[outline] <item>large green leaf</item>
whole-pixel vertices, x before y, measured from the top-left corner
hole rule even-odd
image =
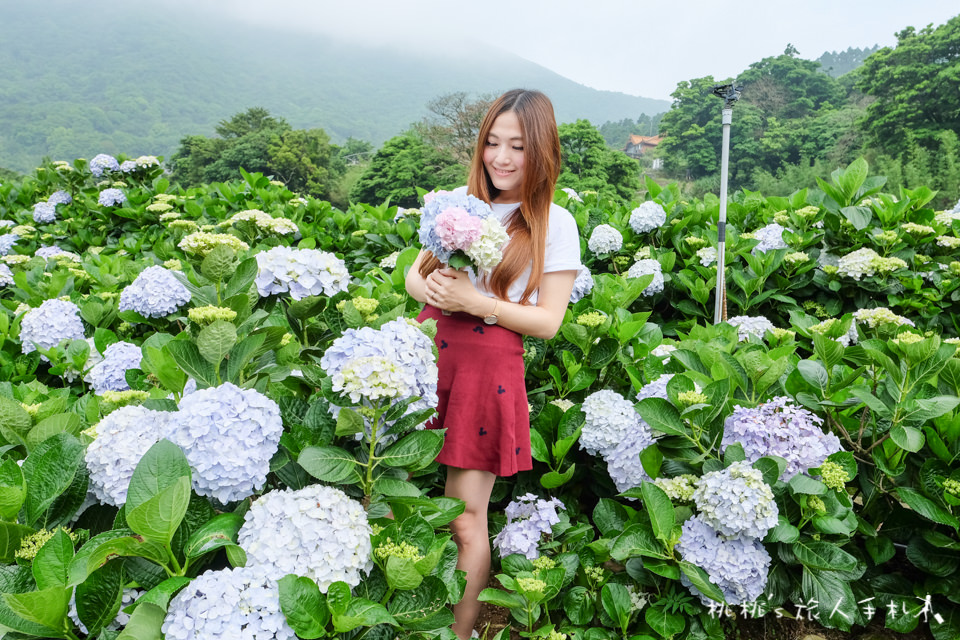
[[[16,594],[10,593],[0,594],[9,610],[21,618],[29,622],[42,627],[44,631],[36,635],[60,638],[66,637],[63,631],[72,589],[55,586],[39,590]],[[0,625],[11,626],[2,618],[6,616],[0,616]]]
[[[350,453],[338,447],[326,446],[315,446],[304,448],[297,460],[298,464],[311,475],[324,482],[337,483],[342,482],[355,473],[356,461]]]
[[[51,587],[65,587],[69,584],[68,575],[68,568],[74,556],[74,545],[69,535],[62,529],[58,529],[37,553],[32,564],[33,573],[38,589],[42,590]]]
[[[345,633],[362,626],[370,627],[380,624],[389,624],[397,627],[396,622],[383,605],[361,598],[352,598],[347,605],[346,611],[341,614],[333,613],[333,622],[335,631],[339,633]]]
[[[115,640],[163,640],[161,629],[166,613],[163,609],[151,603],[144,603],[136,608],[127,624]]]
[[[38,522],[55,499],[71,485],[79,468],[83,463],[84,447],[75,437],[67,433],[59,433],[41,443],[28,455],[23,464],[23,472],[27,485],[27,494],[25,504],[27,524],[33,524]]]
[[[390,601],[389,606],[389,612],[400,625],[407,629],[418,631],[426,631],[443,627],[452,623],[452,611],[447,615],[436,615],[442,612],[449,612],[446,606],[448,594],[447,590],[442,581],[434,576],[426,576],[421,584],[415,589],[408,591],[398,591]]]
[[[663,545],[658,541],[648,526],[641,524],[633,524],[628,527],[616,539],[610,551],[611,556],[615,559],[622,562],[631,557],[642,556],[665,559],[669,557],[665,552]]]
[[[165,347],[181,369],[204,386],[208,387],[217,385],[217,381],[214,366],[205,360],[194,343],[188,340],[179,339],[170,341]]]
[[[16,523],[0,522],[0,562],[7,563],[13,563],[15,560],[15,553],[20,549],[22,538],[35,533],[34,529]]]
[[[804,566],[802,580],[802,592],[807,602],[816,603],[820,621],[840,629],[849,630],[858,617],[857,600],[852,591],[850,585],[834,572]]]
[[[78,435],[81,427],[81,421],[80,416],[72,413],[60,413],[48,417],[40,421],[31,429],[27,435],[26,440],[28,448],[32,449],[48,438],[58,433],[65,432],[69,433],[73,435]]]
[[[637,406],[637,411],[640,415],[653,429],[669,435],[683,436],[687,433],[678,410],[666,400],[662,398],[653,397],[641,400]]]
[[[26,497],[26,483],[24,479],[22,470],[15,460],[9,458],[0,463],[0,520],[12,521],[16,519]]]
[[[641,489],[645,508],[650,517],[654,536],[666,543],[671,539],[674,526],[676,522],[676,515],[672,502],[665,492],[652,482],[642,482]]]
[[[922,516],[932,521],[952,527],[956,529],[960,526],[960,522],[957,517],[950,513],[914,489],[906,487],[898,487],[896,492],[900,500]]]
[[[679,568],[695,587],[705,596],[715,601],[722,603],[725,601],[722,591],[711,581],[708,573],[698,566],[686,561],[679,562]]]
[[[29,415],[18,402],[4,396],[0,396],[0,433],[6,441],[16,444],[24,444],[26,436],[29,431],[32,427],[33,423]]]
[[[197,340],[197,347],[200,354],[206,361],[215,367],[227,356],[236,343],[237,339],[236,327],[230,321],[218,320],[200,330]]]
[[[230,544],[236,544],[238,532],[244,522],[243,516],[237,513],[222,513],[207,522],[191,534],[184,546],[183,552],[189,558],[195,558],[214,550]]]
[[[248,258],[240,262],[240,263],[224,288],[223,297],[226,299],[245,292],[250,289],[258,273],[258,264],[256,258]]]
[[[164,544],[169,543],[180,525],[189,505],[191,490],[190,476],[181,476],[171,485],[165,488],[158,494],[125,513],[127,524],[140,535],[149,540]]]
[[[90,575],[84,582],[77,586],[75,595],[77,614],[81,621],[88,630],[88,636],[92,637],[99,633],[101,629],[112,622],[116,617],[121,605],[124,586],[124,574],[122,565],[112,562]]]
[[[326,627],[330,619],[331,615],[324,598],[315,582],[309,578],[292,575],[287,575],[279,580],[279,600],[282,611],[288,623],[298,637],[310,640],[326,635]]]
[[[382,460],[383,464],[393,467],[398,467],[413,471],[424,468],[434,460],[442,447],[444,439],[444,430],[427,429],[409,434],[391,446],[383,453]]]
[[[215,247],[206,255],[201,264],[201,271],[205,277],[214,282],[220,282],[226,279],[236,270],[236,252],[231,248],[225,245],[219,245]]]
[[[855,557],[844,551],[834,544],[829,542],[804,539],[794,543],[793,550],[799,562],[806,566],[814,569],[840,571],[850,571],[856,569],[857,561]]]

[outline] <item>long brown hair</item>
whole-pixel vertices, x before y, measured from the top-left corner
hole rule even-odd
[[[524,173],[521,188],[521,205],[510,217],[507,230],[510,236],[502,261],[494,268],[487,281],[487,286],[499,298],[506,299],[509,286],[531,265],[531,275],[520,301],[524,305],[540,284],[543,272],[549,211],[561,165],[560,143],[552,104],[547,96],[539,91],[516,89],[501,95],[490,107],[481,125],[471,164],[468,182],[468,193],[490,204],[499,194],[484,166],[483,155],[488,136],[497,117],[506,112],[514,111],[520,123],[524,148]],[[442,264],[432,253],[423,259],[418,270],[424,279]]]

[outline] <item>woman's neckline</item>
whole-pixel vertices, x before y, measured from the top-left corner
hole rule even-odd
[[[505,203],[491,202],[491,205],[504,206],[518,206],[522,203],[520,202],[513,202]]]

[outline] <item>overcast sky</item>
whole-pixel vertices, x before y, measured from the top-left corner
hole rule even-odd
[[[452,48],[490,46],[508,50],[589,87],[667,100],[679,81],[711,75],[720,80],[738,73],[755,61],[782,53],[788,43],[792,43],[804,58],[817,59],[824,51],[840,51],[850,47],[895,45],[895,33],[908,26],[940,25],[960,12],[958,0],[726,0],[681,0],[653,2],[646,0],[511,0],[495,2],[444,0],[169,0],[184,9],[202,6],[251,23],[337,36],[348,40],[390,42],[421,51],[435,50],[439,57]]]

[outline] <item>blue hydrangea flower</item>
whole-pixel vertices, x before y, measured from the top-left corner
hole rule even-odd
[[[659,203],[652,201],[646,201],[632,211],[629,220],[629,224],[635,233],[645,233],[660,228],[666,221],[666,214],[664,209]]]
[[[9,266],[5,264],[0,264],[0,286],[8,286],[14,284],[13,274]]]
[[[469,194],[440,191],[428,200],[422,210],[419,234],[419,238],[423,249],[429,251],[443,263],[447,264],[453,254],[452,250],[444,248],[436,232],[436,219],[444,211],[450,208],[458,208],[464,210],[472,216],[482,220],[494,215],[489,205],[483,201]]]
[[[11,251],[13,246],[19,238],[18,235],[11,233],[6,233],[1,235],[0,236],[0,256],[7,255]]]
[[[562,502],[555,498],[548,500],[539,499],[531,492],[509,503],[505,510],[508,522],[494,540],[493,544],[498,550],[502,558],[512,554],[520,554],[532,560],[539,556],[539,546],[543,534],[551,534],[552,525],[559,523],[560,519],[556,510],[565,508]]]
[[[753,602],[763,594],[767,582],[771,557],[759,540],[747,537],[723,538],[697,515],[684,522],[680,539],[675,547],[684,559],[704,569],[713,583],[721,590],[727,603],[731,605]],[[685,576],[681,574],[681,582],[695,595],[699,596],[704,605],[709,606],[712,601],[701,593]]]
[[[141,406],[125,406],[114,410],[93,427],[94,439],[88,446],[85,453],[86,466],[90,474],[89,487],[100,503],[121,507],[125,504],[129,482],[139,461],[153,445],[163,438],[170,421],[177,413],[148,410]]]
[[[389,397],[398,402],[413,397],[421,399],[411,404],[411,411],[437,406],[438,400],[436,392],[438,371],[433,354],[433,342],[423,332],[402,318],[385,323],[379,330],[368,327],[349,329],[329,347],[321,359],[321,367],[331,376],[334,391],[346,393],[355,404],[366,404],[381,397]]]
[[[752,253],[755,254],[772,250],[789,248],[781,236],[786,229],[781,225],[776,223],[771,223],[761,228],[754,232],[754,237],[760,242],[753,248]]]
[[[171,599],[161,630],[166,640],[213,640],[218,639],[283,640],[295,640],[296,634],[288,624],[280,606],[277,582],[263,574],[262,570],[246,567],[205,572],[193,579]]]
[[[725,420],[722,444],[723,448],[735,443],[742,444],[747,462],[752,463],[763,456],[774,455],[784,458],[788,464],[781,478],[786,482],[798,473],[805,473],[809,468],[818,467],[833,453],[843,450],[839,439],[834,433],[824,433],[821,426],[823,420],[809,411],[796,405],[788,397],[777,397],[755,408],[735,407],[733,413]]]
[[[72,196],[67,191],[59,190],[54,193],[48,198],[47,202],[54,205],[63,204],[68,204],[72,203]]]
[[[639,456],[644,449],[654,443],[654,438],[652,432],[646,422],[641,419],[636,427],[625,432],[623,438],[605,457],[608,473],[620,492],[639,486],[642,482],[651,480],[643,468]]]
[[[123,391],[131,389],[125,378],[126,371],[130,369],[138,369],[141,364],[142,356],[141,347],[131,343],[121,341],[110,345],[104,351],[102,360],[91,368],[85,379],[93,387],[95,394],[101,395],[106,391]]]
[[[623,242],[623,236],[617,229],[607,224],[602,224],[595,227],[588,241],[588,248],[595,254],[599,255],[617,252],[621,249]]]
[[[132,160],[127,160],[120,164],[119,171],[126,173],[131,173],[137,170],[138,166],[136,162]]]
[[[48,202],[39,202],[34,205],[33,216],[34,223],[52,223],[56,218],[56,210],[55,205]]]
[[[147,318],[158,318],[167,316],[191,300],[191,295],[188,289],[169,271],[161,266],[150,266],[143,270],[134,281],[121,292],[118,309],[122,311],[132,310]]]
[[[9,220],[0,220],[0,228],[9,228],[17,226],[15,221]]]
[[[644,399],[654,397],[665,399],[669,399],[667,393],[666,388],[668,383],[672,378],[674,374],[663,374],[657,378],[643,386],[638,392],[636,398],[637,402]]]
[[[282,246],[277,246],[267,251],[257,254],[258,274],[255,280],[260,296],[289,293],[295,301],[311,296],[322,295],[332,296],[347,289],[350,281],[350,275],[343,261],[331,253],[312,249],[298,249]]]
[[[114,157],[107,154],[99,154],[90,161],[89,166],[91,173],[96,177],[101,177],[106,170],[115,171],[119,170],[119,166],[118,162]]]
[[[40,246],[35,252],[35,257],[40,257],[46,259],[61,257],[68,258],[76,262],[81,261],[78,255],[74,253],[66,251],[55,245],[50,246]]]
[[[98,202],[101,206],[114,206],[123,204],[127,201],[125,194],[120,189],[112,188],[108,188],[100,192]]]
[[[20,337],[22,352],[26,354],[36,350],[37,346],[47,350],[58,345],[62,340],[71,339],[84,339],[83,324],[80,317],[77,305],[71,302],[57,299],[50,299],[45,301],[38,307],[26,312],[21,321]]]
[[[269,468],[270,459],[276,453],[283,428],[277,403],[254,389],[242,389],[230,383],[225,383],[220,386],[197,390],[181,399],[178,414],[167,436],[184,451],[193,472],[194,488],[199,495],[211,496],[222,503],[228,503],[248,497],[263,487]]]
[[[707,473],[702,476],[693,497],[702,520],[723,536],[746,536],[761,538],[778,523],[778,508],[771,489],[763,480],[761,472],[752,468],[746,461],[738,461],[724,469]]]
[[[626,275],[627,278],[638,278],[647,275],[653,275],[654,277],[650,284],[646,287],[642,293],[645,296],[651,296],[664,290],[664,277],[662,272],[662,268],[658,260],[654,259],[642,259],[637,261],[631,266]]]
[[[363,505],[336,488],[313,484],[298,490],[284,489],[270,491],[254,501],[244,517],[244,523],[238,533],[238,543],[248,556],[247,566],[261,568],[268,577],[279,579],[291,572],[316,581],[322,593],[326,593],[333,582],[342,581],[353,587],[359,584],[363,573],[368,573],[372,567],[371,529]]]
[[[592,455],[606,456],[621,442],[625,439],[625,434],[639,429],[640,417],[630,402],[614,391],[605,389],[595,392],[586,398],[581,405],[585,415],[585,421],[579,440],[580,447]]]
[[[593,288],[595,283],[591,271],[581,264],[578,271],[571,294],[570,303],[576,303],[587,295],[589,295]]]

